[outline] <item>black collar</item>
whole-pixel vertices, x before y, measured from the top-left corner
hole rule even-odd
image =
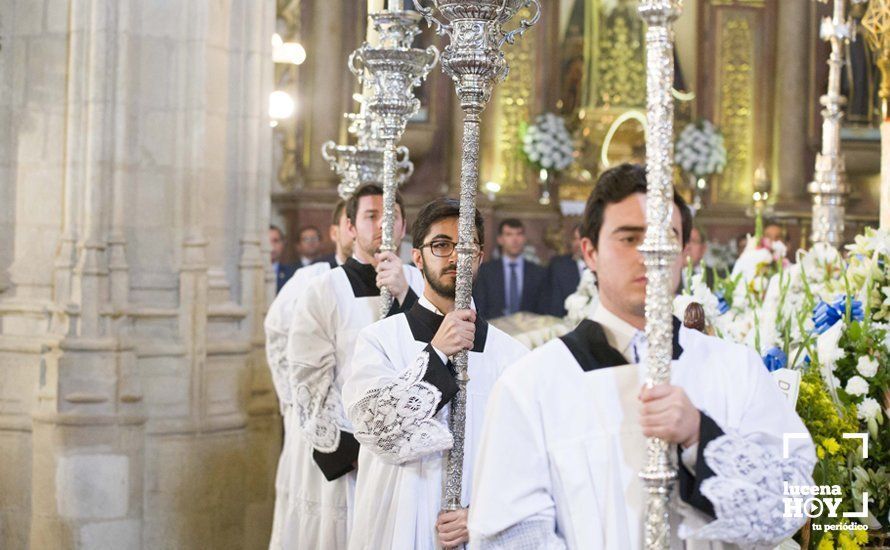
[[[342,266],[351,285],[355,297],[359,297],[380,296],[380,290],[376,285],[376,269],[370,264],[365,264],[361,263],[351,256]]]
[[[601,368],[612,367],[627,364],[627,361],[621,353],[609,345],[604,330],[600,324],[586,318],[572,331],[560,338],[570,351],[583,370],[587,372]],[[677,360],[684,351],[679,342],[679,329],[681,324],[679,318],[673,317],[672,359]]]
[[[438,330],[444,318],[444,316],[438,314],[426,308],[417,301],[405,315],[411,331],[415,340],[426,343],[430,343]],[[477,310],[475,325],[474,347],[471,351],[478,352],[483,352],[487,338],[488,324]]]

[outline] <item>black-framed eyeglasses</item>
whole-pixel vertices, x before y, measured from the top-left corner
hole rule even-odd
[[[429,247],[434,256],[444,258],[452,255],[456,247],[457,243],[449,240],[441,239],[439,240],[434,240],[428,243],[422,245],[417,248],[421,249]],[[472,243],[474,247],[473,254],[474,257],[479,255],[482,251],[482,247],[476,243]]]

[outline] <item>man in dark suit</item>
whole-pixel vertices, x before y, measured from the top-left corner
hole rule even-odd
[[[576,291],[579,284],[581,275],[587,266],[581,258],[580,235],[579,225],[575,225],[572,234],[571,253],[553,257],[549,265],[547,277],[550,294],[545,309],[545,313],[563,318],[567,313],[564,304],[567,297]]]
[[[477,310],[486,318],[490,319],[523,311],[542,314],[545,299],[546,271],[543,267],[524,258],[522,254],[527,240],[522,222],[510,217],[499,224],[497,241],[502,253],[500,259],[491,260],[482,264],[479,269],[473,294]]]
[[[320,255],[321,241],[321,232],[316,226],[309,225],[301,228],[298,233],[298,238],[296,248],[298,267],[305,267],[314,263]]]
[[[270,255],[276,282],[276,295],[290,278],[299,266],[296,264],[284,264],[280,262],[284,249],[285,243],[284,234],[278,226],[274,225],[269,226]]]

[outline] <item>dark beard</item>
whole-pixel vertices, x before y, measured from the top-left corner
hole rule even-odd
[[[427,264],[424,264],[422,270],[426,284],[430,286],[435,293],[444,298],[454,299],[456,294],[455,289],[456,285],[455,283],[447,284],[441,282],[441,275],[437,277],[428,269]]]

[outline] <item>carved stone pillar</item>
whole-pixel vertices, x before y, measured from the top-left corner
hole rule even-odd
[[[0,289],[0,526],[0,548],[264,548],[268,545],[275,459],[280,443],[262,352],[262,320],[267,302],[266,265],[261,243],[268,223],[270,130],[265,108],[271,85],[271,37],[275,14],[274,0],[199,0],[181,3],[156,0],[11,0],[0,63],[0,133],[0,175],[6,176],[0,198],[10,197],[13,205],[0,207],[0,235],[12,242],[8,289]]]
[[[808,202],[806,186],[810,178],[811,170],[806,138],[807,132],[808,106],[807,65],[801,61],[810,45],[810,28],[809,17],[811,0],[782,0],[778,5],[778,24],[776,48],[776,102],[773,129],[772,178],[777,188],[774,192],[780,205],[790,207]]]

